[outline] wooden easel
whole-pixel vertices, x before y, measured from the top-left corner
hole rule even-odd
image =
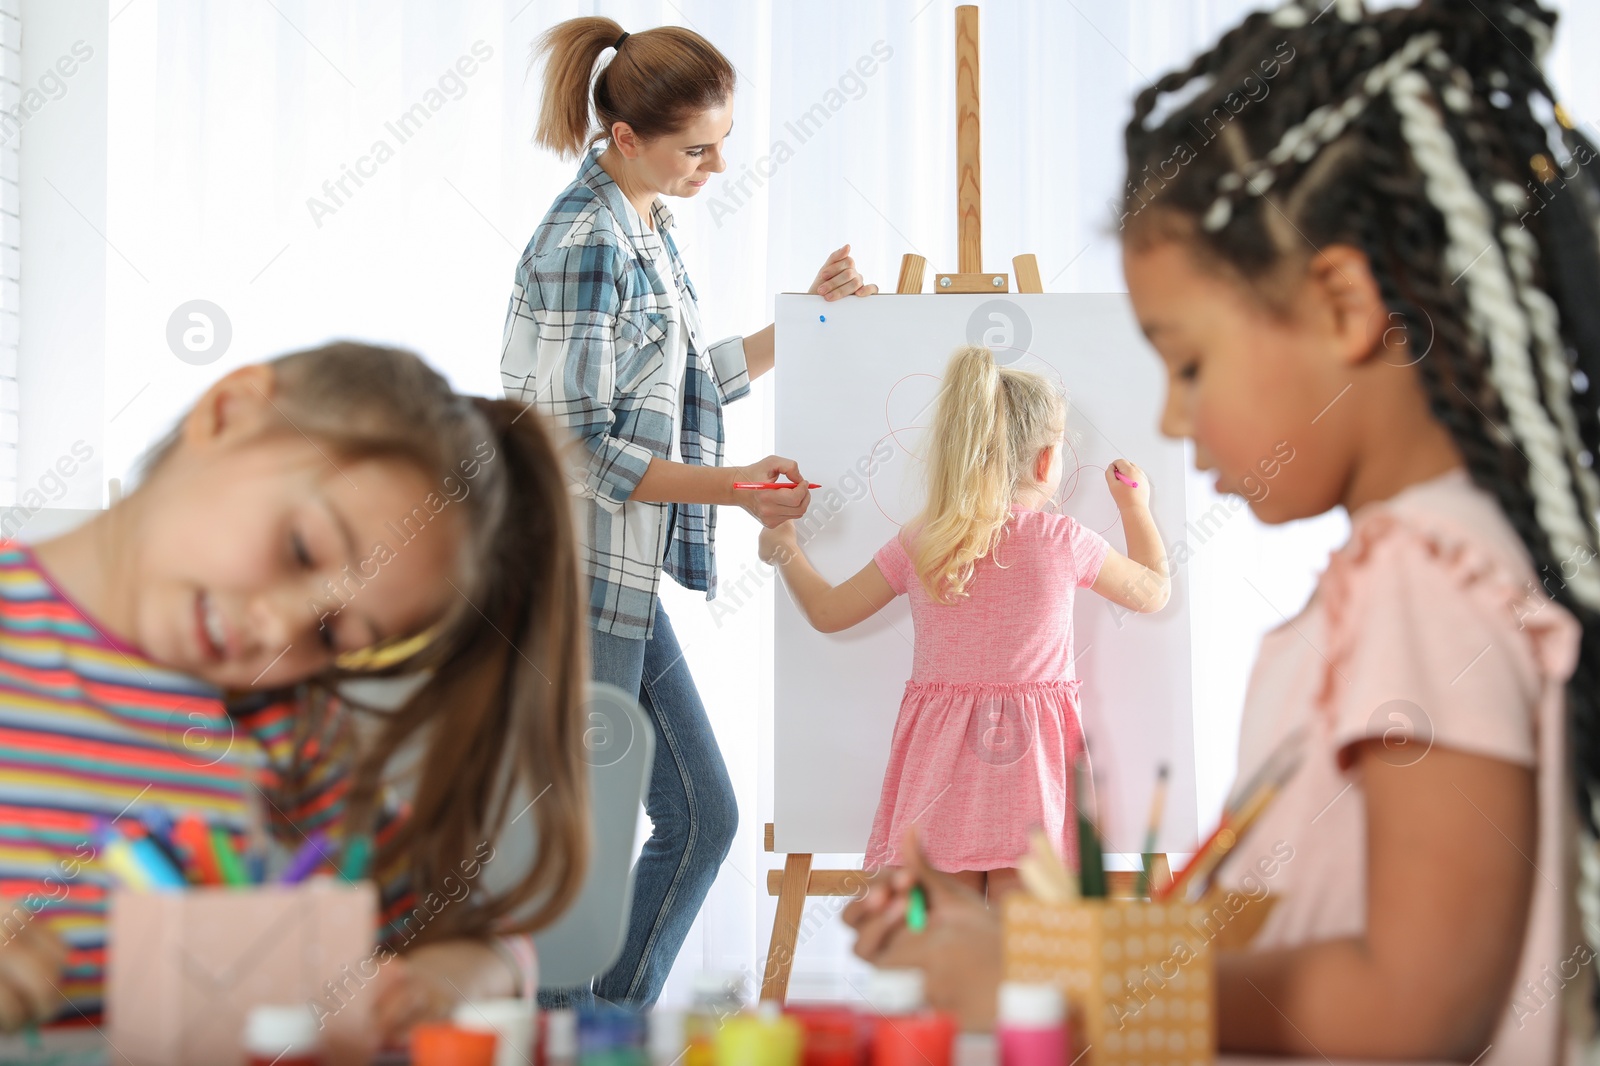
[[[935,293],[1002,293],[1010,291],[1006,273],[991,274],[982,271],[979,34],[978,8],[969,4],[956,8],[956,48],[958,273],[935,274]],[[1012,261],[1018,293],[1043,293],[1037,259],[1032,253],[1016,256]],[[900,294],[920,294],[927,262],[922,255],[904,254],[896,291]]]
[[[935,274],[935,293],[1009,293],[1009,275],[982,271],[979,39],[979,9],[971,4],[956,7],[956,50],[958,273]],[[812,853],[787,853],[783,870],[768,871],[767,891],[778,900],[760,999],[785,1001],[805,902],[807,896],[858,896],[865,890],[867,874],[859,870],[811,870]],[[927,259],[908,252],[903,256],[896,294],[921,294]],[[1019,293],[1043,293],[1037,258],[1032,253],[1015,256],[1012,261]],[[1115,895],[1131,895],[1136,875],[1132,872],[1114,872],[1108,875],[1109,890]],[[1165,855],[1157,856],[1152,880],[1158,885],[1170,878]],[[764,850],[775,852],[773,823],[765,824]]]

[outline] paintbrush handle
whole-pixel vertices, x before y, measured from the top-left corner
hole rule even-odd
[[[1225,816],[1218,828],[1161,895],[1158,900],[1179,899],[1191,883],[1208,878],[1226,857],[1278,793],[1278,786],[1269,782],[1252,794],[1233,816]]]

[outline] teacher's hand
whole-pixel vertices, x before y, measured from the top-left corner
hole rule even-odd
[[[879,292],[876,284],[867,284],[856,268],[853,259],[849,254],[850,245],[846,244],[832,253],[818,273],[808,293],[820,295],[830,301],[850,295],[867,296]]]
[[[912,829],[908,831],[901,852],[907,866],[883,871],[874,880],[863,897],[846,906],[843,919],[858,932],[854,953],[879,968],[914,968],[924,971],[927,1004],[955,1017],[963,1031],[986,1031],[993,1028],[1003,967],[1001,925],[996,913],[988,908],[982,896],[950,876],[930,868]],[[920,884],[927,898],[927,921],[922,932],[910,932],[905,923],[908,895],[913,884]]]
[[[755,464],[731,469],[733,483],[777,483],[785,480],[795,483],[795,487],[783,489],[731,489],[732,501],[742,507],[765,527],[772,528],[804,515],[809,504],[809,488],[795,461],[774,454]]]

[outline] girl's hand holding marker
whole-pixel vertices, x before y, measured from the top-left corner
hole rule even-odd
[[[1112,496],[1118,507],[1143,506],[1148,507],[1150,495],[1148,476],[1138,465],[1128,460],[1119,458],[1106,467],[1106,481]]]

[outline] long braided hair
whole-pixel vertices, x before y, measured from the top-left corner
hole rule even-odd
[[[1207,263],[1230,271],[1270,299],[1285,262],[1336,242],[1365,251],[1393,324],[1412,355],[1434,414],[1459,446],[1473,482],[1494,495],[1531,555],[1544,591],[1574,614],[1583,627],[1580,659],[1567,693],[1582,832],[1580,902],[1587,938],[1600,949],[1600,580],[1596,459],[1600,451],[1600,194],[1600,155],[1557,102],[1539,66],[1557,18],[1534,0],[1433,0],[1368,14],[1358,0],[1307,0],[1252,14],[1186,69],[1169,74],[1139,93],[1126,136],[1129,181],[1120,208],[1127,241],[1181,238]]]

